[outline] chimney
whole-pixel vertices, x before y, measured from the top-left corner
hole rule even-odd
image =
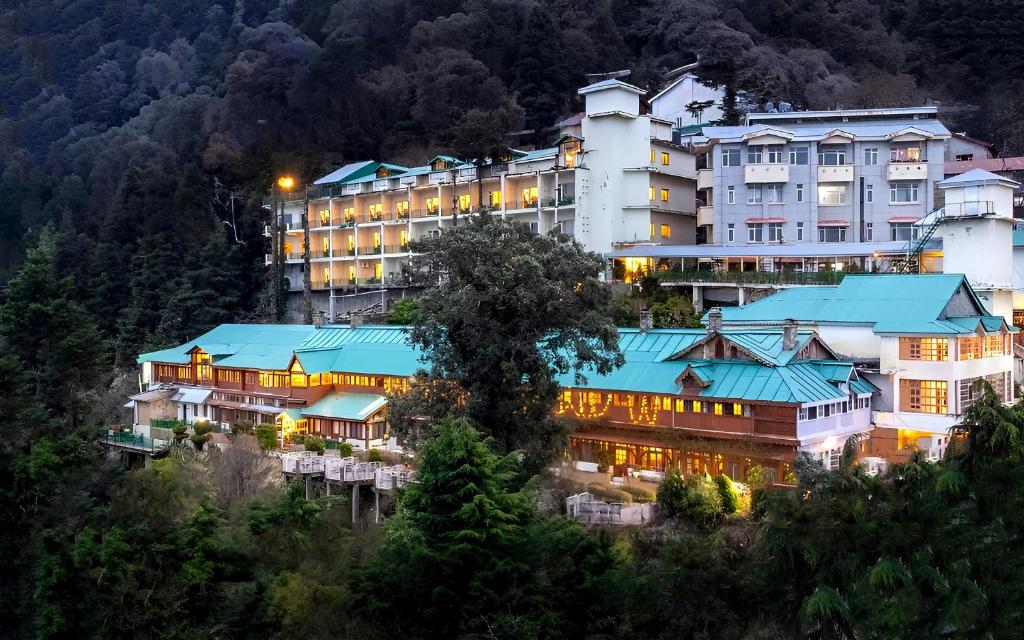
[[[652,312],[649,310],[641,310],[639,313],[639,318],[640,332],[644,333],[653,328],[653,321]]]
[[[713,307],[708,313],[708,320],[707,329],[708,333],[719,333],[722,328],[722,319],[723,315],[720,307]]]
[[[786,351],[792,350],[797,345],[797,325],[794,319],[786,319],[783,323],[783,337],[782,342],[783,350]]]

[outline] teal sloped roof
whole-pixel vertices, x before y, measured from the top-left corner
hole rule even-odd
[[[1012,233],[1012,241],[1014,247],[1024,247],[1024,230],[1014,230]]]
[[[364,421],[387,403],[386,397],[377,394],[351,393],[331,393],[301,411],[303,416],[310,416],[357,421]]]
[[[660,394],[677,394],[681,391],[676,379],[688,368],[708,385],[700,393],[700,397],[769,402],[798,403],[816,402],[844,399],[846,395],[824,377],[817,366],[811,363],[798,362],[777,368],[752,361],[734,360],[695,361],[672,360],[663,362],[629,362],[607,375],[597,375],[591,371],[586,373],[587,382],[580,388],[591,389],[616,390]],[[571,372],[558,377],[559,385],[578,387]]]
[[[312,333],[298,346],[297,350],[332,348],[345,344],[356,343],[374,344],[378,343],[397,344],[408,344],[408,329],[404,326],[374,325],[363,325],[353,328],[346,326],[326,325]]]
[[[723,309],[723,319],[728,322],[782,321],[786,319],[793,319],[804,322],[871,324],[877,333],[959,333],[956,325],[940,319],[944,309],[961,286],[966,287],[980,316],[988,314],[967,283],[962,274],[880,274],[876,275],[847,275],[838,287],[802,287],[786,289],[743,307]]]
[[[137,362],[188,362],[187,352],[196,346],[211,354],[214,363],[223,366],[262,368],[267,365],[256,363],[271,360],[276,363],[282,354],[287,354],[282,368],[286,366],[292,350],[317,330],[310,325],[256,324],[223,324],[193,340],[174,348],[143,354],[138,357]]]
[[[705,337],[706,333],[703,329],[654,329],[642,332],[638,329],[619,329],[619,347],[627,361],[662,361],[691,346]]]
[[[878,391],[878,388],[868,380],[861,378],[851,381],[850,387],[856,394],[872,394]]]
[[[685,361],[651,362],[638,361],[634,362],[627,361],[624,365],[607,374],[596,374],[591,370],[583,372],[588,381],[580,388],[614,390],[648,393],[675,394],[679,392],[679,386],[676,382],[679,375],[691,364]],[[573,371],[557,376],[559,384],[564,387],[578,387]]]
[[[814,332],[808,331],[801,331],[797,333],[797,338],[794,348],[787,350],[783,350],[783,333],[780,329],[755,331],[746,330],[726,329],[721,332],[728,340],[752,353],[757,357],[776,366],[782,366],[790,362],[807,344],[815,336]]]

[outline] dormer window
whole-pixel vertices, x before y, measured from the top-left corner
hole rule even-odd
[[[391,170],[386,167],[379,167],[376,174],[378,178],[384,178],[388,177],[392,174]]]

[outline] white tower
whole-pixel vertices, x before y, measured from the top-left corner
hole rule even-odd
[[[980,169],[974,169],[963,174],[938,182],[937,186],[944,191],[945,205],[935,233],[943,238],[943,271],[947,273],[963,273],[991,313],[1004,316],[1008,324],[1013,325],[1013,195],[1017,182]]]

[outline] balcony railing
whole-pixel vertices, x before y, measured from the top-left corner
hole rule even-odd
[[[170,441],[166,440],[157,440],[141,435],[125,432],[115,432],[109,430],[101,434],[100,438],[102,442],[116,446],[151,452],[161,451],[170,447]]]
[[[792,284],[825,285],[839,284],[846,275],[846,271],[835,271],[801,272],[789,270],[777,271],[728,271],[694,270],[692,271],[676,271],[654,272],[654,277],[663,282],[695,283],[752,284]]]
[[[362,277],[358,279],[358,285],[377,285],[381,284],[381,279],[377,277]]]
[[[557,206],[567,206],[575,204],[575,199],[573,195],[566,195],[568,196],[563,196],[557,200]]]
[[[407,251],[407,248],[402,248],[408,245],[396,244],[385,244],[383,247],[383,253],[387,254],[392,253],[397,253]]]
[[[437,211],[423,208],[418,208],[411,211],[412,218],[417,218],[434,217],[437,215]]]
[[[511,201],[507,203],[507,210],[516,210],[523,209],[536,208],[538,203],[539,202],[535,199],[531,200],[523,201]]]

